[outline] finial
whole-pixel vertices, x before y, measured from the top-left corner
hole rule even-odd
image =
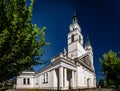
[[[74,16],[76,16],[76,10],[74,10]]]
[[[74,10],[73,22],[73,23],[78,22],[76,12],[76,10]]]
[[[66,48],[64,48],[64,56],[68,55],[67,54]]]

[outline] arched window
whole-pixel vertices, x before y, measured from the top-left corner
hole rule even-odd
[[[74,42],[74,35],[72,35],[71,38],[71,43]]]
[[[45,83],[45,73],[43,76],[44,78],[43,79],[43,83]]]
[[[94,77],[93,81],[93,85],[96,86],[96,79]]]
[[[26,82],[26,78],[23,79],[23,83],[25,86]]]
[[[89,80],[89,86],[91,86],[91,77]]]
[[[87,82],[87,87],[89,88],[90,83],[90,79],[88,77]]]
[[[84,85],[86,85],[86,77],[84,77]]]
[[[46,73],[46,83],[48,83],[48,73]]]

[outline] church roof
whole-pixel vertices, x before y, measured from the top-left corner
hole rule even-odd
[[[52,67],[56,65],[60,65],[61,63],[62,62],[66,64],[70,65],[74,67],[76,67],[75,63],[73,61],[75,60],[73,60],[70,58],[69,58],[63,54],[60,54],[58,55],[52,59],[51,58],[51,63],[46,66],[36,73],[35,75],[40,73],[46,70],[51,68]]]
[[[34,71],[33,67],[30,67],[24,71],[28,72],[34,72]]]

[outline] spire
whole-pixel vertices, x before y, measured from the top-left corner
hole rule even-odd
[[[73,23],[78,22],[76,12],[76,10],[74,10],[73,22]]]
[[[74,16],[76,16],[76,10],[74,10]]]
[[[90,43],[89,37],[88,36],[86,42],[85,46],[85,50],[91,50],[92,52],[92,47]]]
[[[85,46],[91,45],[90,42],[89,36],[88,35]]]

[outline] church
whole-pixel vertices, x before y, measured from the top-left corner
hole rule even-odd
[[[70,25],[69,30],[67,41],[69,42],[67,43],[68,51],[64,48],[63,53],[61,53],[57,56],[51,59],[51,63],[46,66],[43,68],[38,72],[33,72],[35,71],[31,69],[23,71],[17,78],[17,83],[16,88],[19,89],[41,89],[58,90],[62,90],[75,89],[94,88],[96,87],[96,78],[94,66],[93,57],[93,52],[92,47],[88,38],[85,44],[83,44],[83,36],[81,33],[81,28],[79,24],[78,25],[78,21],[75,11],[74,14],[72,22]]]

